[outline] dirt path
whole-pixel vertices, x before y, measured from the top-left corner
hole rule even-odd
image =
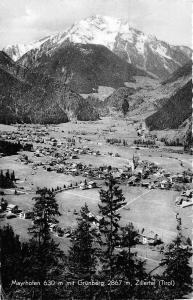
[[[128,202],[126,202],[128,203],[117,210],[118,211],[119,211],[124,208],[130,204],[134,202],[140,198],[144,195],[145,195],[151,192],[153,190],[149,190],[140,195]]]

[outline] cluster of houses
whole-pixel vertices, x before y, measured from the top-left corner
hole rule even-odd
[[[107,174],[108,175],[110,171],[114,178],[118,180],[121,183],[127,184],[133,186],[141,185],[142,187],[151,188],[170,189],[175,188],[176,185],[180,185],[184,186],[184,183],[192,183],[192,172],[187,173],[185,172],[182,174],[178,173],[176,174],[172,174],[163,169],[159,167],[154,163],[149,161],[139,161],[136,167],[132,161],[128,161],[128,165],[126,165],[121,168],[114,167],[108,166],[103,166],[95,167],[91,165],[85,165],[81,163],[67,162],[65,164],[61,165],[57,163],[53,165],[52,163],[49,167],[43,166],[49,171],[53,170],[59,172],[69,175],[77,176],[79,175],[90,178],[92,180],[96,180],[105,179]]]
[[[33,216],[33,212],[29,210],[22,210],[18,207],[19,206],[11,203],[7,204],[6,207],[5,211],[3,211],[2,206],[1,204],[0,208],[1,213],[2,212],[6,212],[6,215],[7,219],[16,218],[14,217],[19,217],[21,219],[32,219]]]
[[[183,191],[180,196],[177,197],[175,202],[176,206],[184,208],[190,206],[192,206],[193,204],[193,189],[188,189],[190,190]]]
[[[22,143],[44,143],[44,137],[48,135],[49,134],[46,126],[40,125],[31,125],[30,127],[24,124],[25,125],[18,125],[17,130],[18,131],[5,131],[1,133],[1,138],[5,140],[10,140]]]
[[[58,185],[58,187],[54,189],[52,187],[52,191],[56,194],[67,190],[76,189],[80,188],[81,190],[97,188],[98,186],[96,182],[95,181],[91,181],[87,182],[85,178],[84,182],[80,181],[79,185],[77,182],[74,184],[72,184],[72,183],[67,186],[65,184],[63,187],[59,187]]]
[[[103,172],[97,167],[93,167],[91,164],[87,166],[87,165],[80,163],[82,162],[77,162],[77,163],[69,161],[65,162],[58,162],[57,160],[53,160],[49,163],[44,163],[46,164],[40,163],[38,165],[42,165],[45,170],[50,171],[55,171],[58,173],[62,173],[66,175],[79,176],[102,179],[103,178]],[[34,166],[37,166],[37,162],[36,164],[35,162]]]
[[[71,226],[70,226],[66,228],[61,228],[58,223],[50,223],[50,231],[55,235],[59,237],[65,237],[70,238],[74,230],[75,229]],[[91,225],[91,229],[95,229],[97,231],[99,228],[99,223],[102,218],[102,217],[98,215],[94,215],[93,213],[89,212],[87,215],[88,221],[89,221]],[[75,209],[74,211],[74,215],[78,215],[78,213]]]
[[[155,163],[148,161],[141,161],[137,155],[133,156],[133,161],[128,160],[128,164],[121,168],[106,166],[95,167],[90,164],[86,165],[78,161],[77,163],[71,160],[78,159],[80,155],[85,154],[96,155],[100,155],[100,152],[92,150],[88,147],[73,147],[68,144],[57,143],[59,142],[54,139],[50,141],[56,142],[58,146],[53,146],[51,147],[47,146],[39,147],[35,150],[34,155],[35,157],[49,156],[49,160],[45,161],[37,161],[33,162],[33,169],[35,169],[39,166],[41,166],[48,171],[53,171],[67,175],[87,177],[91,179],[105,179],[110,170],[113,176],[113,177],[131,186],[135,186],[140,185],[147,188],[151,188],[170,189],[175,188],[176,185],[181,185],[192,182],[192,172],[186,173],[181,173],[173,174],[159,167]],[[21,160],[27,163],[27,158],[23,155]]]
[[[152,188],[169,189],[176,188],[176,186],[186,186],[183,184],[187,183],[191,183],[193,175],[192,172],[186,172],[174,174],[171,173],[162,168],[158,167],[155,163],[147,161],[140,161],[133,171],[132,174],[127,183],[132,186],[139,185],[144,186],[142,187]]]
[[[60,159],[78,159],[79,157],[79,155],[84,155],[84,154],[97,156],[100,155],[100,151],[96,150],[98,151],[93,150],[86,146],[80,147],[76,147],[71,145],[71,143],[66,143],[59,141],[57,141],[57,145],[51,145],[51,147],[48,145],[40,146],[36,147],[34,154],[35,157],[50,156]]]

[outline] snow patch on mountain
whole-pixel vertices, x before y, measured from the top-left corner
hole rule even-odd
[[[44,38],[43,38],[37,41],[29,43],[30,44],[23,44],[9,45],[3,48],[3,51],[7,53],[14,61],[16,61],[26,53],[31,50],[34,49],[39,49],[41,45],[47,41],[50,37],[49,36]]]
[[[152,46],[152,50],[153,50],[159,54],[161,56],[171,60],[172,59],[171,56],[167,55],[167,50],[164,46],[160,45],[158,47],[154,48]]]

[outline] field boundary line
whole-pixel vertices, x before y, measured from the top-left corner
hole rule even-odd
[[[142,197],[142,196],[147,194],[151,192],[153,190],[149,190],[145,192],[135,198],[130,201],[126,203],[127,204],[116,210],[118,211],[124,208],[130,204],[134,202],[138,199]]]
[[[159,264],[161,261],[149,258],[142,256],[137,254],[137,257],[144,258],[142,259],[149,260],[155,262]]]

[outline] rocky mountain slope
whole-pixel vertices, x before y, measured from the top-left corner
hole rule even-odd
[[[167,79],[162,82],[162,84],[165,84],[174,82],[180,78],[186,78],[184,77],[188,76],[192,74],[192,63],[191,61],[187,63],[186,64],[179,68],[169,76],[168,77]]]
[[[184,143],[184,146],[185,150],[190,150],[193,146],[193,142],[192,127],[192,117],[191,117],[187,119],[185,126],[185,133],[182,139],[183,139]]]
[[[129,96],[135,93],[135,89],[126,87],[121,87],[113,92],[112,95],[111,95],[104,100],[104,106],[108,107],[110,110],[113,109],[116,111],[122,111],[124,114],[124,110],[125,112],[125,113],[129,111],[130,107],[129,98]],[[124,109],[125,106],[125,110]]]
[[[181,126],[187,119],[191,117],[192,111],[192,63],[187,63],[187,64],[178,69],[163,82],[160,88],[163,90],[168,90],[170,91],[164,100],[156,102],[159,104],[156,112],[151,115],[146,119],[146,123],[150,130],[159,129],[161,130],[166,128],[175,129]]]
[[[33,70],[50,76],[65,83],[72,89],[79,93],[86,94],[98,91],[98,86],[104,86],[116,88],[124,86],[125,82],[132,81],[132,76],[137,75],[147,75],[145,71],[138,69],[120,58],[107,48],[101,45],[87,44],[76,44],[66,41],[59,46],[50,48],[44,44],[40,49],[32,50],[24,55],[18,62],[24,66]]]
[[[179,127],[185,120],[191,116],[192,110],[192,81],[190,80],[186,85],[179,89],[175,94],[171,96],[159,110],[150,116],[146,119],[146,123],[149,129],[152,130],[175,129]]]
[[[36,42],[31,44],[26,50],[26,53],[29,48],[42,51],[42,47],[45,47],[45,51],[49,51],[51,49],[60,47],[63,42],[67,40],[74,43],[89,44],[98,44],[103,45],[128,62],[133,64],[153,74],[159,78],[165,79],[164,78],[189,61],[192,54],[192,50],[185,46],[174,46],[158,39],[154,36],[146,34],[130,26],[128,21],[105,16],[96,15],[80,21],[76,23],[62,33],[57,34],[49,37],[46,37],[44,43],[40,39],[39,44]],[[15,45],[17,46],[6,47],[4,50],[16,60],[20,58],[25,53],[23,46]]]
[[[136,79],[136,83],[131,83],[126,86],[135,88],[137,90],[129,98],[130,107],[129,116],[136,116],[136,117],[144,120],[148,117],[156,112],[164,106],[172,96],[174,96],[181,89],[192,79],[191,65],[190,63],[187,72],[187,67],[182,67],[176,72],[168,78],[168,82],[166,81],[160,84],[160,83],[154,80],[145,78],[141,77]]]
[[[61,82],[48,77],[40,73],[36,73],[13,62],[7,55],[0,51],[0,123],[8,124],[17,122],[36,123],[59,123],[66,122],[73,119],[86,120],[95,120],[98,118],[98,114],[94,107],[86,100],[76,93],[71,90]]]

